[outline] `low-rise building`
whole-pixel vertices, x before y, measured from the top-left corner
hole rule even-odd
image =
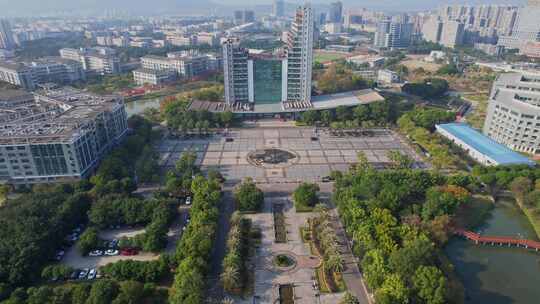
[[[178,78],[192,78],[208,72],[216,71],[221,68],[221,58],[210,55],[201,55],[195,52],[173,52],[167,54],[167,57],[156,56],[152,55],[145,56],[141,58],[141,69],[133,71],[135,80],[138,84],[146,83],[155,84],[155,85],[174,80]]]
[[[370,69],[366,69],[368,70],[362,70],[354,71],[353,74],[361,77],[364,79],[368,80],[375,81],[377,80],[377,76],[378,72],[376,70]]]
[[[354,46],[346,45],[327,45],[325,49],[329,51],[349,53],[353,51],[355,47]]]
[[[87,73],[91,73],[103,75],[110,74],[116,74],[120,73],[120,60],[115,50],[107,47],[96,47],[92,48],[82,48],[78,49],[68,48],[64,48],[59,51],[62,58],[68,59],[80,62],[83,68]]]
[[[92,173],[103,158],[128,133],[127,118],[122,98],[118,96],[98,96],[71,89],[51,89],[35,93],[34,102],[30,104],[25,96],[22,103],[7,110],[0,108],[0,116],[8,111],[13,116],[0,123],[0,183],[18,184],[27,184],[61,182],[68,182],[87,177]]]
[[[435,62],[446,59],[446,53],[443,51],[431,51],[429,56],[425,57],[424,58],[423,60],[427,62]]]
[[[36,85],[33,80],[31,67],[26,66],[22,63],[12,62],[0,62],[0,81],[7,82],[21,87],[25,89],[31,90],[35,89]]]
[[[504,47],[498,45],[483,43],[475,43],[474,45],[474,49],[478,49],[491,56],[495,56],[497,57],[501,55],[504,49]]]
[[[346,61],[358,65],[367,65],[371,68],[375,68],[379,67],[383,65],[385,61],[385,57],[378,56],[362,55],[357,55],[359,56],[355,56],[347,58]]]
[[[172,70],[155,70],[142,68],[133,71],[133,75],[135,83],[140,86],[147,84],[160,85],[168,83],[174,81],[177,77],[176,72]]]
[[[59,84],[70,84],[77,81],[86,79],[86,75],[81,64],[79,62],[58,57],[46,57],[30,62],[0,62],[0,81],[4,81],[21,87],[28,90],[34,90],[40,84],[51,82]]]
[[[195,35],[170,35],[165,37],[168,43],[174,46],[188,46],[197,45],[198,43],[197,36]]]
[[[527,42],[523,44],[522,48],[520,48],[520,54],[533,58],[540,58],[540,41],[536,41],[538,42]]]
[[[391,84],[398,83],[400,82],[400,78],[399,74],[393,71],[385,69],[378,71],[377,81],[382,84]]]
[[[486,166],[509,165],[525,165],[534,166],[535,162],[520,154],[495,141],[472,128],[469,125],[461,123],[450,123],[446,124],[435,125],[437,132],[448,139],[461,148],[472,158],[481,164]]]

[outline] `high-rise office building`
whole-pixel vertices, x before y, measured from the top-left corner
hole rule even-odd
[[[378,23],[377,28],[375,35],[374,45],[375,47],[384,48],[394,49],[399,48],[405,48],[409,46],[411,41],[411,37],[413,28],[413,24],[406,22],[406,20],[395,20],[395,22],[391,21],[390,19],[386,18]]]
[[[494,83],[490,96],[486,119],[483,130],[484,134],[505,145],[512,149],[522,152],[540,154],[540,74],[524,73],[505,73],[499,75]]]
[[[521,49],[527,44],[533,42],[540,42],[540,24],[539,20],[540,12],[540,1],[536,0],[529,0],[526,6],[522,8],[520,8],[515,19],[514,26],[511,35],[500,37],[498,44],[510,49]]]
[[[15,41],[14,41],[10,23],[6,20],[0,19],[0,49],[11,49],[15,48]]]
[[[342,21],[342,17],[343,5],[341,1],[337,1],[330,4],[330,9],[328,15],[328,22],[331,23],[341,23]]]
[[[283,0],[274,0],[273,5],[273,15],[276,17],[281,17],[285,16],[285,4]]]
[[[313,14],[312,10],[310,6],[305,6],[297,9],[289,36],[289,40],[287,44],[287,58],[288,62],[287,79],[287,101],[293,101],[310,102],[311,97],[311,93],[313,54],[313,39],[314,35]]]
[[[422,33],[424,40],[429,41],[427,42],[439,43],[441,39],[442,30],[443,26],[443,22],[437,17],[432,16],[431,18],[424,23],[422,29]]]
[[[239,25],[242,24],[250,23],[255,21],[255,12],[252,10],[238,10],[234,12],[234,22]]]
[[[223,44],[223,60],[226,103],[230,106],[246,110],[253,109],[255,104],[279,105],[286,107],[290,102],[302,107],[311,106],[311,92],[313,53],[313,37],[314,33],[313,14],[310,6],[305,6],[297,9],[290,32],[288,34],[284,53],[277,55],[271,53],[259,54],[250,54],[248,50],[239,46],[240,42],[238,38],[228,38]]]

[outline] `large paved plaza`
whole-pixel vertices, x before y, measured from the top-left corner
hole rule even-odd
[[[157,148],[160,154],[161,164],[164,168],[172,167],[182,154],[187,151],[197,152],[197,162],[205,170],[212,168],[218,169],[228,181],[235,182],[250,177],[259,182],[306,181],[320,181],[321,177],[328,176],[332,170],[346,170],[357,161],[357,154],[362,151],[369,161],[376,166],[381,166],[389,162],[388,151],[396,150],[408,155],[420,162],[420,159],[413,150],[408,147],[400,137],[390,130],[373,130],[370,135],[350,136],[338,137],[324,131],[317,131],[313,128],[254,128],[231,130],[225,135],[216,135],[208,138],[181,140],[171,139],[163,140]],[[275,166],[278,168],[258,167],[248,161],[248,155],[254,151],[272,148],[282,149],[293,152],[296,156],[294,163],[284,166]]]

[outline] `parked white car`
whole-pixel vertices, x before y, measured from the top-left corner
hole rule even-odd
[[[88,268],[84,268],[84,270],[83,268],[79,274],[78,278],[81,280],[86,278],[88,274],[89,270]]]
[[[105,251],[105,255],[110,256],[115,256],[119,254],[119,251],[118,250],[110,249]]]
[[[92,257],[103,256],[104,252],[103,254],[103,251],[99,250],[93,250],[95,251],[91,251],[88,255]]]
[[[88,280],[92,280],[96,278],[96,276],[97,272],[95,268],[92,268],[88,273],[87,278]]]

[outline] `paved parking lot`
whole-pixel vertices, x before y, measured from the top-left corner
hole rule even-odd
[[[76,269],[89,268],[96,268],[122,260],[151,261],[159,258],[159,254],[147,252],[139,252],[139,254],[132,256],[124,256],[120,255],[114,256],[100,256],[98,257],[82,256],[78,250],[76,245],[72,245],[67,251],[62,263]],[[185,226],[188,214],[188,206],[184,206],[179,209],[179,215],[171,225],[171,227],[169,227],[167,248],[163,251],[172,255],[175,252],[176,246],[182,234],[182,227]],[[117,229],[100,231],[99,238],[105,240],[119,239],[123,237],[133,237],[144,232],[144,228],[123,228]]]
[[[226,136],[217,135],[207,139],[173,140],[164,140],[155,148],[159,151],[162,168],[171,168],[184,152],[193,150],[197,155],[197,163],[205,170],[212,168],[218,169],[229,181],[236,181],[249,177],[261,182],[300,181],[310,180],[316,181],[327,175],[334,170],[346,170],[357,161],[357,154],[362,151],[371,163],[377,166],[383,165],[389,162],[387,155],[389,151],[396,150],[408,155],[419,161],[421,160],[412,149],[408,147],[400,137],[390,130],[374,130],[372,136],[350,136],[338,137],[322,131],[317,131],[313,128],[280,128],[272,129],[260,128],[231,130]],[[247,157],[250,152],[269,148],[278,148],[288,150],[295,153],[298,159],[294,165],[288,167],[273,169],[257,167],[248,162]]]

